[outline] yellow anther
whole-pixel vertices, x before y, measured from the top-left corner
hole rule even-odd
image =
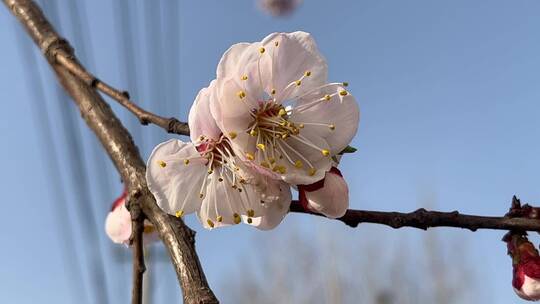
[[[222,222],[223,220],[223,218],[220,214],[218,217],[217,215],[216,221],[218,222]]]
[[[202,200],[204,197],[204,193],[200,193],[199,196]]]
[[[255,137],[256,136],[258,135],[258,131],[255,129],[251,130],[249,133],[250,135]]]
[[[269,160],[270,164],[274,164],[276,160],[274,159],[276,158],[271,157],[269,159],[268,157],[268,162]]]
[[[345,87],[346,87],[350,84],[348,82],[344,82],[341,84]]]
[[[276,47],[279,46],[279,42],[277,41],[276,40],[274,44]]]
[[[261,162],[261,166],[266,167],[264,168],[269,168],[270,167],[268,163],[266,161],[262,161],[264,162]]]
[[[233,189],[237,189],[237,186],[238,185],[234,184],[231,186]]]
[[[259,51],[262,55],[265,51],[265,48],[264,47],[260,47],[262,48],[259,48]]]
[[[330,101],[331,100],[331,96],[327,94],[324,96],[324,98],[326,101]]]
[[[175,215],[178,219],[179,218],[183,216],[184,215],[184,211],[182,210],[180,210],[176,212]]]
[[[211,228],[214,228],[214,223],[209,219],[208,218],[207,223]]]
[[[289,133],[285,133],[281,135],[282,140],[283,139],[286,139],[290,136]]]
[[[285,166],[278,166],[278,170],[280,174],[286,174],[287,170]]]
[[[219,182],[222,182],[223,180],[222,176],[221,178],[220,176],[218,179]]]
[[[295,83],[297,86],[300,86],[302,82],[300,81],[302,80],[296,80]]]
[[[274,89],[271,90],[271,95],[275,95],[276,94],[276,90]]]
[[[233,219],[235,224],[239,224],[241,222],[241,218],[240,218],[239,214],[235,213],[233,215]]]
[[[298,126],[298,128],[302,129],[303,127],[304,129],[304,124],[302,123],[301,122]]]
[[[242,192],[242,189],[240,188],[236,189],[240,192]]]
[[[237,94],[237,96],[241,99],[245,98],[246,97],[246,93],[243,91],[238,91]]]
[[[235,139],[237,137],[237,133],[235,132],[229,132],[229,136],[231,139]]]
[[[200,141],[204,140],[205,138],[205,136],[204,135],[200,135],[198,139]]]
[[[209,175],[213,173],[213,171],[214,170],[210,169],[207,171]]]
[[[295,165],[295,167],[300,169],[301,168],[303,167],[303,164],[301,160],[297,160],[294,165]]]
[[[245,184],[246,182],[247,181],[243,178],[240,178],[239,183],[241,184]]]
[[[321,153],[325,156],[329,156],[330,155],[330,151],[326,149],[323,149],[322,151],[321,149]]]
[[[239,171],[241,169],[237,166],[234,167],[235,171]]]
[[[161,161],[158,161],[159,166],[163,168],[167,167],[166,166],[166,163],[164,161],[160,160]]]
[[[191,162],[190,161],[189,159],[184,159],[184,161],[183,161],[185,165],[187,165]]]
[[[265,151],[265,145],[261,143],[260,143],[256,145],[258,149],[263,150],[261,151]]]
[[[247,220],[247,223],[250,224],[252,223],[252,218],[249,217]]]
[[[330,124],[329,127],[330,130],[335,130],[335,128],[336,128],[334,124]]]
[[[311,76],[311,71],[307,71],[303,74],[307,77]]]
[[[241,80],[247,80],[248,78],[248,76],[247,75],[243,75],[241,78]]]
[[[248,217],[254,217],[255,211],[253,209],[249,209],[248,211],[247,209],[247,213]]]
[[[346,90],[343,90],[338,93],[342,96],[344,96],[348,95],[348,92]]]
[[[315,168],[311,168],[308,170],[308,174],[311,176],[314,176],[317,171]]]
[[[254,159],[254,155],[248,152],[246,152],[245,155],[248,160],[253,161]]]
[[[283,116],[287,114],[286,110],[283,108],[281,108],[278,113],[279,116]]]

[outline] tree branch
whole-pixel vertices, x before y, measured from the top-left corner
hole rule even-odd
[[[77,77],[88,85],[97,89],[117,101],[118,103],[126,108],[138,118],[141,124],[146,125],[149,123],[156,125],[164,129],[169,133],[173,133],[183,135],[189,135],[189,128],[187,123],[181,122],[177,119],[173,117],[169,118],[165,118],[145,110],[138,106],[130,100],[130,96],[128,92],[118,90],[97,78],[89,72],[79,63],[75,59],[71,54],[60,49],[55,52],[53,56],[56,61]]]
[[[24,26],[33,40],[42,51],[55,72],[61,84],[74,100],[87,124],[93,130],[115,165],[127,187],[130,198],[130,204],[140,207],[145,216],[153,223],[168,250],[183,292],[184,303],[219,303],[208,284],[195,250],[194,232],[190,229],[180,220],[166,214],[156,205],[155,199],[147,187],[145,177],[145,165],[129,133],[113,113],[109,106],[95,90],[92,86],[82,80],[56,61],[57,53],[65,54],[78,64],[77,60],[69,43],[58,35],[35,3],[30,0],[3,0],[6,5]]]
[[[132,304],[142,304],[143,298],[143,276],[146,269],[144,258],[143,247],[144,218],[139,205],[128,203],[128,207],[132,217],[132,235],[130,239],[133,255],[133,275],[132,298]]]
[[[336,219],[355,229],[361,223],[372,223],[385,225],[396,229],[404,227],[411,227],[426,230],[433,227],[451,227],[467,229],[474,231],[478,229],[512,230],[525,231],[540,231],[540,220],[531,218],[510,217],[510,216],[501,217],[481,216],[461,214],[457,211],[448,212],[430,211],[421,208],[413,212],[408,213],[359,210],[355,210],[349,209],[343,217]],[[301,213],[324,216],[320,214],[305,210],[298,201],[293,201],[290,208],[291,212]]]

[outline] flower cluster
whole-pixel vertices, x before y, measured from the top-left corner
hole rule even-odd
[[[260,42],[235,44],[225,52],[217,68],[217,77],[197,95],[189,114],[190,143],[174,139],[160,144],[153,151],[147,163],[147,182],[159,205],[165,212],[179,217],[196,211],[202,224],[209,229],[243,222],[261,229],[270,229],[278,225],[287,213],[291,202],[291,186],[298,188],[301,202],[306,208],[330,217],[342,217],[348,206],[348,187],[336,167],[339,155],[348,145],[357,131],[359,116],[358,106],[354,98],[346,89],[348,83],[327,83],[327,65],[311,36],[304,32],[270,34]]]
[[[510,232],[503,240],[507,243],[508,253],[512,257],[513,275],[512,285],[517,295],[524,300],[535,301],[540,300],[540,257],[538,252],[532,243],[527,239],[526,235]]]

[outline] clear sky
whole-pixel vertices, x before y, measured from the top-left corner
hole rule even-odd
[[[351,187],[351,208],[410,211],[419,207],[426,194],[436,197],[436,209],[486,215],[504,215],[514,194],[533,204],[540,202],[540,119],[540,17],[540,2],[533,0],[514,1],[494,0],[332,1],[308,0],[288,19],[275,19],[259,11],[253,1],[161,1],[161,7],[142,1],[54,1],[43,1],[48,15],[62,34],[72,42],[83,63],[103,79],[119,87],[129,89],[138,103],[160,114],[184,119],[197,92],[215,77],[215,68],[223,52],[233,43],[260,40],[271,32],[303,30],[312,33],[328,62],[330,81],[347,81],[361,108],[360,128],[352,144],[359,150],[345,159],[341,168]],[[124,303],[129,293],[130,275],[125,250],[111,244],[103,232],[104,220],[111,202],[122,191],[119,178],[74,109],[57,88],[49,68],[4,7],[0,7],[0,94],[3,109],[0,122],[2,171],[0,178],[3,218],[0,282],[0,303],[72,303],[75,297],[89,298],[88,302]],[[300,226],[308,238],[317,233],[312,227],[331,226],[342,239],[357,240],[358,235],[375,233],[386,240],[421,236],[425,232],[364,225],[355,229],[318,218],[290,214],[279,228],[266,234],[244,226],[205,232],[193,218],[187,221],[197,232],[198,252],[211,285],[222,295],[227,292],[220,285],[247,270],[237,268],[239,258],[255,254],[252,241],[283,235]],[[468,231],[440,229],[442,239],[463,239],[479,278],[475,287],[492,303],[521,303],[511,290],[511,265],[499,231]],[[154,127],[143,127],[116,105],[112,106],[133,132],[145,159],[153,146],[171,136]],[[178,294],[174,275],[164,259],[151,270],[158,278],[156,300]],[[92,298],[93,286],[105,286],[105,298]],[[460,246],[447,246],[447,251],[460,251]]]

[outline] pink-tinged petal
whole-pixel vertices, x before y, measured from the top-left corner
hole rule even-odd
[[[201,188],[204,180],[207,176],[206,159],[200,157],[199,153],[192,143],[185,143],[179,140],[173,139],[157,145],[148,160],[146,177],[149,189],[155,197],[158,205],[163,211],[172,215],[177,215],[177,211],[183,214],[188,214],[199,210],[202,201],[200,197]]]
[[[105,229],[107,234],[112,241],[119,244],[123,244],[128,245],[129,241],[132,231],[131,220],[131,216],[124,204],[125,200],[124,199],[124,203],[120,204],[113,210],[107,215],[105,223]]]
[[[210,84],[208,88],[201,89],[196,98],[190,110],[189,115],[188,122],[190,129],[190,133],[191,141],[195,143],[198,142],[201,135],[217,140],[219,137],[221,132],[212,116],[210,114],[210,105],[215,89],[216,82],[214,79]]]
[[[303,123],[306,129],[318,134],[325,139],[330,147],[331,155],[335,155],[343,150],[351,141],[357,132],[360,116],[358,104],[353,97],[342,85],[331,85],[311,93],[299,99],[297,104],[293,111],[290,120],[297,124]]]
[[[330,218],[338,218],[343,216],[347,211],[349,204],[349,194],[347,184],[337,169],[333,168],[329,173],[328,171],[321,186],[319,181],[317,187],[303,186],[298,187],[301,194],[300,202],[310,210],[320,213]]]
[[[288,213],[292,198],[290,186],[282,181],[279,185],[279,191],[280,193],[277,200],[271,202],[265,203],[266,209],[264,215],[259,217],[255,217],[251,219],[251,224],[248,220],[248,217],[242,215],[242,220],[246,223],[251,225],[261,230],[269,230],[274,228],[281,223],[283,219],[286,215]]]
[[[267,50],[268,56],[265,57],[271,61],[272,77],[272,88],[276,90],[276,95],[279,102],[282,102],[307,92],[326,83],[327,79],[327,66],[326,61],[320,53],[314,40],[310,34],[305,32],[298,31],[291,33],[275,33],[268,36],[263,40],[262,44]],[[300,85],[289,85],[294,83],[298,80],[301,80]],[[307,71],[310,76],[305,76]]]
[[[248,43],[243,43],[238,43],[231,46],[223,55],[217,67],[216,75],[218,79],[222,78],[226,78],[230,77],[239,76],[239,70],[243,63],[241,62],[242,56],[247,48],[252,44]]]
[[[540,281],[537,279],[531,278],[526,275],[524,277],[524,281],[520,289],[518,289],[514,288],[515,291],[517,295],[523,299],[530,301],[536,301],[540,300]]]
[[[252,121],[251,112],[258,107],[258,105],[251,96],[247,95],[237,83],[232,79],[216,80],[216,96],[210,106],[212,116],[223,133],[227,137],[234,141],[240,136],[247,135],[246,131]]]
[[[248,183],[232,188],[232,176],[225,176],[221,182],[216,175],[209,180],[206,197],[204,198],[203,203],[197,215],[202,225],[207,229],[218,228],[240,223],[242,216],[252,214],[257,216],[264,215],[265,209],[261,202],[261,197],[254,185]]]

